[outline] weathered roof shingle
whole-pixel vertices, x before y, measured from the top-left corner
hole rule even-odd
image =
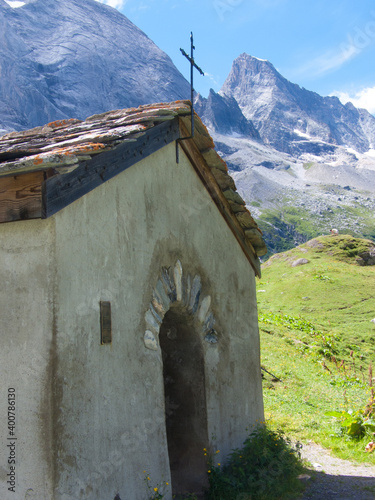
[[[190,101],[175,101],[177,102],[147,105],[136,108],[117,110],[91,116],[84,121],[74,119],[57,121],[30,130],[8,133],[0,138],[0,193],[6,177],[17,176],[30,172],[48,172],[48,178],[55,176],[63,176],[72,172],[84,163],[87,171],[94,158],[106,152],[115,150],[120,145],[125,148],[138,141],[153,128],[165,122],[178,120],[181,137],[189,136],[191,125],[191,110]],[[237,191],[233,180],[230,176],[225,163],[215,150],[213,141],[202,121],[195,115],[195,131],[193,139],[179,142],[180,146],[194,160],[199,155],[204,165],[201,173],[205,179],[206,186],[216,198],[216,203],[230,213],[236,227],[242,231],[243,242],[253,253],[255,258],[264,255],[267,251],[261,232]],[[0,204],[5,202],[0,197]]]

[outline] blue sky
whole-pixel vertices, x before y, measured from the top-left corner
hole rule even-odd
[[[190,30],[194,33],[196,63],[205,71],[206,77],[195,74],[195,89],[206,97],[211,86],[216,92],[220,89],[230,70],[233,60],[243,52],[271,61],[284,77],[308,89],[323,95],[337,94],[344,102],[350,99],[357,106],[365,107],[375,114],[375,4],[373,0],[316,0],[312,1],[300,0],[99,0],[118,9],[149,36],[158,46],[168,54],[182,73],[189,79],[188,61],[180,54],[180,47],[190,51]]]

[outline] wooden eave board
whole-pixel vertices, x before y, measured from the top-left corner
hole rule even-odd
[[[42,216],[42,187],[45,177],[45,173],[40,171],[19,175],[14,175],[1,178],[0,187],[0,223],[39,218]]]

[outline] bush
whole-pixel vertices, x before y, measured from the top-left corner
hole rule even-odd
[[[234,450],[231,454],[227,463],[222,467],[211,459],[209,466],[209,477],[210,489],[207,495],[207,500],[273,500],[286,498],[289,493],[302,490],[298,475],[304,470],[300,457],[300,444],[293,446],[289,439],[284,437],[282,431],[271,431],[265,426],[258,426],[249,436],[244,443],[243,448]]]

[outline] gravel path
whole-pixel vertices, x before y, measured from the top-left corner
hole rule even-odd
[[[307,486],[303,496],[298,500],[375,500],[375,454],[369,455],[369,461],[373,461],[374,465],[356,464],[346,460],[342,460],[331,456],[329,451],[312,442],[307,442],[301,450],[302,456],[312,464],[312,471],[310,479],[305,479],[307,482]]]

